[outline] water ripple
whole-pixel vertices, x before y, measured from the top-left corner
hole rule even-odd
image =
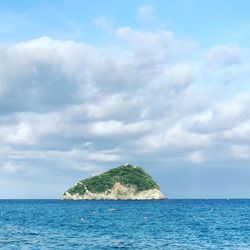
[[[250,243],[250,200],[177,200],[155,201],[69,201],[47,200],[0,200],[0,249],[68,249],[143,249],[249,249]]]

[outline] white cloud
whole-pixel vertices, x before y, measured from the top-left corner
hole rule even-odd
[[[246,120],[248,121],[242,122],[238,125],[229,130],[224,131],[223,136],[227,139],[235,140],[235,139],[248,141],[250,138],[250,120]]]
[[[195,46],[194,42],[190,40],[185,41],[176,39],[176,38],[172,32],[166,30],[162,30],[155,32],[145,31],[141,31],[133,29],[129,27],[119,27],[116,32],[118,37],[122,39],[127,42],[131,49],[133,54],[137,60],[137,64],[142,64],[145,68],[147,64],[151,65],[155,65],[157,63],[167,62],[169,61],[174,62],[174,61],[184,57],[188,53],[190,53]]]
[[[108,32],[109,33],[113,31],[113,20],[111,20],[111,19],[104,16],[102,16],[94,18],[93,22],[95,26],[99,28],[105,32]]]
[[[147,21],[151,21],[155,19],[155,10],[153,6],[151,5],[144,5],[140,7],[137,10],[137,16],[139,20],[144,22]]]
[[[150,135],[146,135],[142,140],[138,142],[138,147],[140,144],[144,147],[146,147],[150,150],[158,150],[162,148],[168,149],[171,150],[175,149],[176,150],[192,148],[202,148],[210,146],[211,142],[211,138],[210,135],[196,133],[189,131],[185,128],[185,123],[181,124],[179,123],[175,124],[171,127],[163,128],[164,124],[163,122],[159,128],[163,131],[159,132],[154,131],[154,133]]]
[[[199,151],[195,151],[191,153],[190,153],[187,158],[188,160],[194,163],[203,163],[205,160],[205,156],[203,152]]]
[[[237,46],[233,45],[217,45],[213,47],[207,52],[206,65],[206,66],[212,69],[213,69],[230,66],[236,64],[240,63],[242,59],[241,49]]]
[[[202,124],[205,124],[210,122],[213,116],[213,113],[210,111],[206,111],[200,114],[197,114],[197,117],[196,115],[195,120],[198,120],[196,121]]]
[[[235,157],[236,159],[240,159],[245,160],[250,159],[250,146],[248,145],[232,145],[231,148],[231,152],[234,158]]]
[[[142,122],[138,122],[125,124],[119,121],[111,120],[103,122],[98,122],[91,125],[91,133],[95,135],[105,136],[109,135],[107,136],[127,135],[131,133],[133,134],[137,134],[141,132],[144,132],[150,128],[150,124],[146,121]]]
[[[19,125],[18,123],[16,127],[15,125],[8,133],[9,134],[5,134],[5,139],[7,143],[16,144],[33,144],[34,142],[34,137],[32,133],[31,124],[29,124],[25,122],[21,122]]]
[[[190,65],[186,64],[175,64],[172,66],[168,66],[164,71],[161,77],[162,77],[163,75],[164,79],[157,79],[155,80],[161,83],[161,82],[165,81],[165,83],[170,84],[177,87],[181,87],[181,86],[190,84],[194,79],[194,76],[193,69]]]
[[[2,168],[0,168],[3,173],[12,174],[17,172],[19,168],[15,163],[11,162],[6,162],[0,167]]]
[[[248,80],[250,76],[249,51],[243,48],[236,45],[216,45],[208,50],[205,57],[205,61],[203,64],[203,71],[202,73],[203,77],[203,81],[210,82],[210,84],[222,85],[229,85],[229,84],[237,86],[236,93],[249,88],[245,88],[248,86]]]

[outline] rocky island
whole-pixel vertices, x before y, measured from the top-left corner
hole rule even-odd
[[[158,186],[151,176],[146,173],[141,167],[135,166],[128,164],[126,164],[119,167],[114,168],[108,171],[90,178],[82,180],[76,183],[76,185],[70,188],[64,192],[63,199],[68,200],[156,200],[165,199],[165,196],[161,192]]]

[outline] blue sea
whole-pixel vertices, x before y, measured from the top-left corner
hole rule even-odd
[[[172,249],[250,249],[250,200],[174,200],[152,201],[72,201],[50,200],[0,200],[0,249],[68,249]]]

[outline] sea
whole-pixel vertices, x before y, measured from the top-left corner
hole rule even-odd
[[[67,250],[74,249],[168,249],[174,250],[179,249],[183,250],[188,249],[250,249],[250,200],[239,199],[227,200],[173,200],[134,201],[74,201],[52,200],[0,200],[0,249],[53,249],[58,250],[63,249]]]

